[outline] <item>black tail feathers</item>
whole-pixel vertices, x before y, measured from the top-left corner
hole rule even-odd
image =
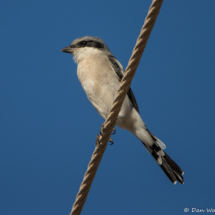
[[[167,176],[172,182],[172,183],[176,184],[177,181],[182,184],[184,184],[184,180],[182,175],[184,174],[184,173],[178,165],[165,153],[165,155],[161,157],[162,159],[162,164],[160,166]]]
[[[143,143],[144,145],[154,158],[164,172],[170,180],[172,183],[176,184],[177,181],[182,184],[184,184],[184,180],[182,175],[184,174],[184,173],[178,165],[162,150],[159,145],[155,143],[151,146],[147,146]]]

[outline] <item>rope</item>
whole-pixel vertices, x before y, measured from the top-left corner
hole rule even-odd
[[[99,147],[96,147],[94,152],[92,156],[83,180],[78,193],[70,215],[79,215],[81,212],[85,202],[92,183],[101,160],[109,139],[114,126],[126,95],[131,83],[146,45],[148,39],[155,22],[163,1],[164,0],[153,0],[148,12],[148,13],[135,46],[121,82],[119,89],[116,96],[109,114],[105,121],[104,126],[103,132],[104,132],[103,136],[99,135],[99,143],[100,143]]]

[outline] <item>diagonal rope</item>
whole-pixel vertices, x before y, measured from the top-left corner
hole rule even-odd
[[[70,215],[79,215],[81,212],[85,202],[92,183],[106,147],[112,131],[117,119],[119,113],[126,95],[131,83],[146,45],[148,39],[155,22],[163,1],[164,0],[153,0],[148,12],[146,19],[140,33],[128,64],[123,77],[121,81],[119,89],[116,96],[109,114],[105,121],[103,130],[104,132],[103,136],[99,135],[99,143],[100,143],[99,147],[96,147],[94,152],[92,156],[83,180],[78,193]]]

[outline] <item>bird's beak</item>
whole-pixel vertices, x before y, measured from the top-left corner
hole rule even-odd
[[[73,54],[74,50],[75,49],[69,46],[67,47],[66,47],[61,50],[62,52],[71,53]]]

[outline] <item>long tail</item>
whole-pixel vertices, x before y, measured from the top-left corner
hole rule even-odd
[[[156,142],[157,139],[155,139],[155,141],[153,145],[151,146],[149,146],[143,143],[143,144],[151,155],[152,155],[161,168],[170,180],[172,183],[176,184],[177,181],[182,184],[184,184],[184,180],[182,175],[184,174],[184,173],[178,165],[162,150],[160,146]],[[156,138],[155,135],[154,138]],[[151,135],[151,132],[150,133]]]

